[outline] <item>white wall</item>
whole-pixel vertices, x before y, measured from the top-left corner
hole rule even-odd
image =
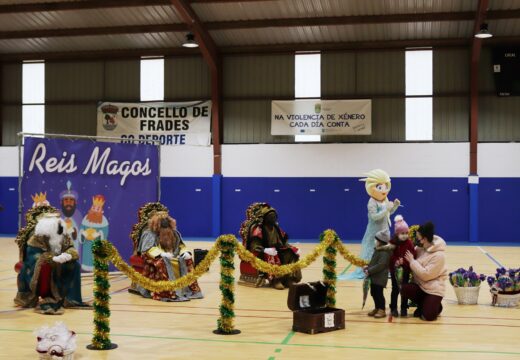
[[[469,143],[411,143],[407,144],[302,144],[258,145],[222,145],[224,177],[359,177],[368,170],[378,167],[385,169],[392,177],[466,177],[469,172]],[[163,146],[161,150],[161,177],[211,177],[213,172],[213,160],[212,147]],[[481,177],[520,177],[520,143],[481,143],[478,150],[478,172]],[[0,151],[0,177],[18,177],[18,147],[1,146]],[[265,160],[270,161],[269,166],[264,164]]]
[[[374,168],[381,168],[385,170],[393,177],[467,177],[469,170],[469,143],[398,143],[394,144],[291,144],[269,145],[223,145],[223,172],[224,176],[275,177],[360,177],[366,172]]]
[[[0,146],[0,177],[18,177],[18,146]]]
[[[480,177],[520,177],[520,143],[481,143],[478,148],[478,173]]]
[[[160,169],[162,177],[211,177],[213,174],[213,147],[193,146],[161,146],[161,165]]]

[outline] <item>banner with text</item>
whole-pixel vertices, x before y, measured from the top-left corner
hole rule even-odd
[[[137,222],[137,211],[145,203],[158,201],[159,153],[159,147],[154,145],[109,143],[86,140],[53,139],[25,137],[23,163],[23,174],[21,187],[22,205],[24,214],[32,207],[40,205],[52,205],[60,211],[68,232],[74,241],[74,245],[80,254],[82,269],[87,272],[93,270],[92,243],[95,239],[109,239],[128,261],[134,247],[129,237],[133,223]]]
[[[371,100],[367,99],[362,100],[305,100],[283,101],[272,101],[271,124],[271,135],[371,135]]]
[[[179,103],[165,102],[143,103],[127,103],[103,102],[98,104],[97,113],[97,136],[120,137],[127,140],[121,142],[129,142],[145,143],[151,140],[160,141],[161,145],[197,145],[206,146],[210,145],[210,137],[211,101],[200,101],[196,102],[183,102]]]

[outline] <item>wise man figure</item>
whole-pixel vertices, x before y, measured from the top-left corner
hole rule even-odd
[[[143,272],[143,275],[154,280],[175,280],[185,275],[193,270],[194,266],[192,255],[186,248],[181,235],[177,229],[175,219],[169,216],[168,211],[157,211],[151,216],[147,226],[142,232],[137,249],[137,253],[141,256],[145,264]],[[151,292],[138,285],[137,289],[142,296],[162,301],[187,301],[191,299],[199,299],[203,297],[201,290],[197,282],[194,282],[187,287],[173,291]]]
[[[38,311],[44,314],[63,314],[63,307],[82,307],[87,306],[82,302],[81,288],[80,265],[78,261],[78,253],[74,247],[70,237],[65,232],[65,222],[61,219],[59,213],[46,213],[38,221],[35,227],[34,233],[27,242],[23,256],[23,264],[17,279],[18,291],[14,300],[17,305],[24,307],[36,307]]]

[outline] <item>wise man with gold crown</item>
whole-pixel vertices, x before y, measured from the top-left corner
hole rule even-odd
[[[82,307],[87,306],[82,302],[81,288],[80,266],[78,262],[78,253],[74,248],[71,239],[65,231],[65,224],[58,213],[45,213],[37,221],[33,234],[27,242],[23,255],[23,264],[17,279],[18,290],[14,300],[15,304],[24,307],[35,307],[40,313],[53,315],[62,314],[64,307]]]
[[[83,219],[81,223],[80,238],[80,242],[82,245],[81,267],[84,272],[93,272],[93,258],[92,249],[93,241],[98,239],[100,240],[104,240],[108,239],[109,224],[107,218],[105,217],[103,208],[105,203],[105,197],[99,194],[92,197],[92,205],[87,214]]]
[[[193,270],[194,266],[192,255],[186,248],[181,235],[176,226],[176,220],[170,217],[168,211],[155,211],[150,217],[146,228],[142,231],[137,248],[137,252],[141,257],[145,265],[143,271],[143,275],[153,280],[175,280],[185,275]],[[142,296],[161,301],[169,301],[173,302],[182,301],[187,301],[191,299],[199,299],[203,297],[201,290],[197,282],[195,282],[186,287],[174,291],[150,292],[137,284],[137,289]]]

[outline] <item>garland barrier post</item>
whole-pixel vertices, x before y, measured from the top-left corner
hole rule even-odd
[[[111,343],[110,338],[110,326],[109,328],[110,312],[109,306],[110,296],[109,292],[110,286],[108,278],[108,242],[97,239],[93,243],[92,249],[94,257],[94,270],[93,274],[94,278],[94,327],[92,343],[86,347],[91,350],[109,350],[117,348],[117,344]]]
[[[323,257],[323,276],[324,282],[327,286],[326,303],[326,307],[335,307],[336,301],[336,282],[337,278],[336,273],[336,254],[337,256],[336,244],[338,243],[338,239],[336,234],[332,232],[327,232],[322,233],[320,237],[320,241],[322,242],[327,239],[328,236],[333,236],[334,240],[325,250]]]
[[[217,322],[217,329],[213,331],[215,334],[226,335],[232,335],[239,334],[240,330],[234,328],[234,319],[235,315],[234,310],[234,287],[235,283],[234,274],[235,269],[234,264],[235,251],[237,243],[236,238],[232,235],[225,235],[220,237],[217,241],[220,251],[220,264],[221,268],[220,275],[221,275],[219,288],[221,289],[222,297],[220,308],[219,307],[220,316]]]

